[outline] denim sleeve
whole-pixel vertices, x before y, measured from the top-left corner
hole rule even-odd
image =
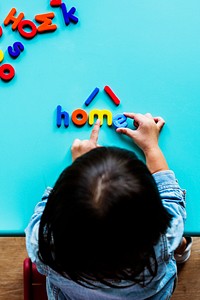
[[[48,197],[52,189],[49,186],[45,191],[43,196],[41,200],[36,206],[33,214],[28,225],[25,230],[26,240],[26,247],[28,255],[30,258],[32,262],[36,262],[37,258],[38,248],[38,235],[40,220],[45,207],[47,202]]]
[[[156,182],[163,204],[166,209],[172,216],[172,220],[170,226],[167,231],[166,234],[168,242],[168,249],[170,253],[174,251],[179,245],[181,241],[184,231],[184,225],[186,218],[185,199],[186,191],[181,189],[175,176],[174,172],[170,170],[158,172],[152,175]]]

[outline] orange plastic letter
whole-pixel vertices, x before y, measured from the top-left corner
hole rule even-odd
[[[52,20],[54,17],[55,16],[53,12],[49,12],[51,13],[40,14],[35,16],[35,20],[39,23],[41,23],[41,24],[38,28],[38,32],[41,33],[47,31],[55,31],[57,28],[58,27],[54,24],[52,24]]]
[[[24,17],[24,13],[21,12],[18,16],[19,17],[14,17],[14,16],[16,13],[17,12],[15,8],[12,8],[8,15],[5,19],[4,21],[4,25],[6,26],[11,23],[13,23],[12,28],[12,30],[16,30],[18,26],[18,25],[22,20]]]
[[[87,122],[88,116],[85,110],[81,109],[77,109],[73,111],[71,118],[73,123],[78,126],[82,126]]]

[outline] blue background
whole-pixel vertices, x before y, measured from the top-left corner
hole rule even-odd
[[[1,64],[8,63],[12,64],[17,72],[15,78],[7,83],[0,80],[0,134],[1,138],[0,165],[0,233],[4,235],[22,235],[33,211],[34,207],[39,200],[46,186],[52,186],[63,168],[71,163],[70,148],[74,138],[88,138],[92,128],[87,124],[78,129],[71,121],[68,128],[56,128],[56,106],[60,105],[71,114],[74,109],[81,108],[88,112],[94,108],[111,110],[113,114],[125,111],[131,111],[144,113],[149,112],[156,116],[160,115],[167,121],[160,137],[160,145],[168,161],[170,168],[174,170],[181,186],[187,190],[187,207],[188,217],[185,229],[186,234],[200,235],[200,199],[199,194],[200,178],[199,174],[200,158],[199,152],[200,142],[199,126],[200,106],[199,102],[200,96],[200,4],[199,0],[170,0],[166,1],[156,0],[130,0],[118,1],[104,0],[98,1],[64,0],[68,9],[75,5],[77,10],[75,14],[79,19],[78,24],[65,25],[61,9],[51,7],[48,0],[17,0],[19,1],[8,0],[0,2],[0,23],[4,32],[0,40],[0,49],[5,52],[5,58]],[[39,34],[31,40],[27,40],[20,36],[18,31],[12,31],[11,25],[4,27],[3,22],[12,7],[17,8],[17,13],[24,12],[25,18],[34,21],[35,15],[52,11],[56,14],[53,22],[59,27],[55,32]],[[99,145],[114,145],[134,150],[143,159],[139,150],[125,137],[118,134],[104,122],[99,137]],[[8,55],[7,47],[17,41],[23,42],[25,49],[15,61]],[[104,91],[104,85],[109,85],[122,101],[117,108]],[[99,87],[100,91],[88,108],[83,104],[95,87]]]

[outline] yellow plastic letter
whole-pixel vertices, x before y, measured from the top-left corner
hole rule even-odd
[[[1,49],[0,51],[0,63],[3,61],[4,57],[4,53]]]
[[[100,119],[100,125],[104,124],[103,123],[103,119],[105,115],[107,118],[107,125],[110,126],[112,125],[112,114],[110,110],[105,109],[101,110],[97,109],[94,109],[90,111],[89,116],[89,122],[88,120],[89,125],[93,125],[94,123],[94,116],[97,116],[98,119]]]

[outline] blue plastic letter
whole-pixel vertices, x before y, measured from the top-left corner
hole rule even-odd
[[[127,118],[124,114],[120,113],[121,114],[116,114],[113,118],[113,126],[116,128],[123,128],[128,126],[127,121],[126,123]]]
[[[24,47],[22,43],[20,42],[15,42],[13,45],[13,49],[11,45],[10,47],[9,45],[8,50],[9,55],[13,58],[17,58],[24,49]]]
[[[92,93],[90,95],[85,102],[85,105],[88,106],[94,98],[95,98],[99,91],[99,88],[96,87]]]
[[[57,127],[60,127],[62,122],[62,119],[64,119],[64,126],[67,128],[69,125],[69,115],[66,111],[62,111],[62,108],[59,104],[57,107]]]
[[[68,12],[65,4],[66,3],[62,3],[61,6],[62,11],[65,23],[67,26],[71,23],[69,22],[72,22],[76,24],[78,21],[78,19],[74,14],[76,10],[75,6],[74,8],[73,6]]]

